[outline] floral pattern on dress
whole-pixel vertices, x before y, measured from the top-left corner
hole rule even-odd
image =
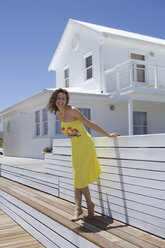
[[[67,135],[69,139],[70,138],[77,137],[77,138],[81,136],[78,130],[78,129],[70,127],[64,128],[66,127],[62,127],[61,129],[63,133]]]

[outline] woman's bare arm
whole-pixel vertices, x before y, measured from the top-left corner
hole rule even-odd
[[[109,133],[104,130],[101,128],[95,123],[89,120],[83,115],[81,113],[78,109],[74,108],[73,111],[73,113],[76,119],[80,120],[80,121],[91,129],[95,130],[93,131],[97,131],[97,132],[102,134],[108,137],[114,137],[121,136],[117,133]]]

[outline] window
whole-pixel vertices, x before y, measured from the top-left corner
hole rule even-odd
[[[91,55],[85,58],[85,80],[87,80],[93,77],[93,73],[92,60],[92,55]]]
[[[133,114],[133,123],[134,135],[143,134],[147,134],[148,132],[147,116],[147,112],[134,111]]]
[[[90,120],[90,109],[86,108],[78,108],[83,115]],[[86,130],[90,133],[90,128],[85,125]]]
[[[69,87],[69,68],[66,68],[64,71],[64,83],[65,87]]]
[[[43,109],[42,112],[42,134],[44,135],[48,135],[48,113],[47,109]]]
[[[57,135],[62,134],[61,129],[60,119],[59,119],[57,115],[56,114],[55,125],[55,134]]]
[[[135,71],[134,71],[136,68],[136,76],[137,82],[141,82],[144,83],[145,81],[145,65],[139,64],[137,64],[135,69],[133,66],[133,81],[135,81]],[[145,56],[143,55],[131,53],[131,59],[140,60],[145,61]]]
[[[55,134],[58,135],[62,135],[61,128],[60,120],[56,114],[55,125]],[[86,108],[78,108],[82,114],[90,120],[90,109]],[[86,130],[90,133],[90,129],[86,126],[85,125]]]
[[[10,133],[10,122],[8,120],[7,125],[7,133]]]
[[[35,114],[35,134],[36,136],[40,136],[40,111],[36,111]]]

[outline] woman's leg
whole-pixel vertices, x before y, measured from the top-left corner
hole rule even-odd
[[[70,220],[75,221],[79,219],[79,214],[80,216],[83,212],[83,211],[81,207],[82,199],[82,194],[81,189],[75,188],[74,187],[75,201],[75,213],[72,219]]]
[[[81,191],[85,198],[87,204],[88,212],[88,216],[86,217],[90,218],[93,218],[94,216],[94,210],[95,204],[91,201],[90,190],[89,192],[89,188],[88,186],[86,187],[81,189]]]

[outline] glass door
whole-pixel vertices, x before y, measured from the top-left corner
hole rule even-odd
[[[145,66],[146,65],[141,64],[137,64],[135,65],[133,65],[133,70],[132,68],[133,72],[132,74],[133,76],[133,80],[135,83],[135,81],[139,83],[144,83],[142,84],[146,83]],[[131,53],[131,59],[139,60],[144,61],[145,61],[145,56],[143,55]],[[135,75],[135,71],[136,73],[136,78]],[[134,67],[136,66],[136,68]]]

